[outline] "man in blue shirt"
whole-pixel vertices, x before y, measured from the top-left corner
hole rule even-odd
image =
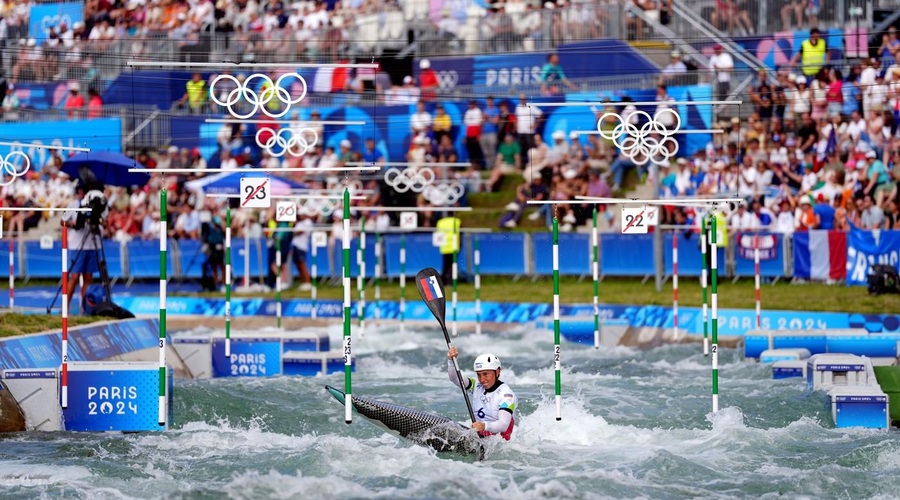
[[[817,202],[813,210],[817,220],[817,228],[824,230],[834,230],[835,210],[830,203],[822,193],[819,193],[817,197]]]
[[[481,148],[485,158],[492,159],[496,157],[498,142],[499,109],[496,105],[492,96],[487,96],[484,109],[482,110],[483,120],[480,141]]]
[[[362,161],[367,164],[382,164],[384,161],[384,157],[380,150],[376,149],[374,138],[369,137],[365,139],[365,146],[362,155]]]

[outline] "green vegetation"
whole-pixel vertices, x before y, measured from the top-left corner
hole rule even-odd
[[[764,284],[761,289],[762,309],[772,309],[866,313],[870,314],[900,311],[900,295],[869,296],[863,287],[847,287],[842,285],[806,284],[801,285],[781,282],[774,285]],[[552,302],[552,286],[550,278],[522,278],[518,280],[498,277],[483,277],[481,298],[486,301],[509,302]],[[639,279],[609,278],[600,282],[600,302],[610,304],[672,305],[671,281],[666,283],[661,292],[657,292],[652,280],[643,285]],[[754,309],[755,305],[754,285],[750,278],[733,283],[729,280],[719,284],[718,291],[720,308]],[[561,303],[588,303],[592,301],[593,286],[590,276],[581,279],[569,277],[561,278],[560,297]],[[682,279],[679,284],[679,305],[684,306],[701,306],[701,290],[697,279]],[[342,296],[340,285],[320,285],[318,289],[320,299],[339,300]],[[384,300],[398,300],[400,287],[396,281],[382,283],[381,295]],[[459,284],[459,301],[474,301],[474,286],[470,283]],[[282,292],[282,298],[309,298],[311,294],[293,289]],[[407,281],[406,300],[420,300],[414,284]],[[367,284],[367,300],[372,301],[374,286],[371,280]],[[356,284],[354,279],[352,299],[357,299]],[[224,297],[222,293],[208,294],[204,297]],[[274,293],[268,293],[265,297],[274,298]]]
[[[0,313],[0,338],[41,332],[51,330],[60,330],[62,327],[62,321],[59,315],[48,315],[38,314],[30,315],[15,313]],[[108,321],[110,318],[100,317],[90,317],[74,316],[69,318],[69,326],[73,327],[103,321]]]

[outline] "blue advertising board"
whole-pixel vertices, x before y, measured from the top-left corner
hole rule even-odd
[[[217,338],[213,341],[212,353],[213,361],[213,377],[267,377],[281,374],[282,354],[281,338],[231,338],[231,357],[225,357],[225,339]]]
[[[121,152],[122,124],[118,117],[108,119],[80,120],[0,124],[0,136],[5,141],[22,144],[15,146],[0,146],[0,154],[6,155],[11,151],[22,151],[32,159],[31,171],[39,171],[49,157],[49,150],[42,146],[88,147],[95,151],[104,151]]]
[[[75,22],[84,21],[83,9],[84,7],[84,2],[61,2],[57,3],[33,3],[30,8],[29,19],[29,36],[40,41],[46,40],[50,27],[56,27],[59,34],[58,28],[60,23],[65,22],[69,29],[73,28]]]
[[[68,406],[63,412],[65,429],[71,431],[158,431],[166,429],[158,424],[159,386],[159,371],[156,363],[70,363],[68,373],[68,387],[69,393]]]

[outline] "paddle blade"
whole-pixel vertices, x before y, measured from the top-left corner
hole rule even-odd
[[[446,300],[443,286],[441,278],[438,272],[433,268],[427,268],[420,271],[416,276],[416,285],[421,297],[425,302],[432,313],[442,326],[445,324],[446,306]]]

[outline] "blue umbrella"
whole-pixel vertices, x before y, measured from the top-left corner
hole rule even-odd
[[[120,153],[112,152],[80,152],[65,160],[62,165],[61,170],[72,178],[80,178],[85,182],[91,182],[85,174],[92,174],[97,181],[105,185],[120,186],[146,185],[150,179],[150,175],[146,173],[132,172],[127,171],[132,168],[145,168],[141,163]]]
[[[250,168],[245,172],[225,172],[190,181],[185,184],[185,188],[190,191],[201,191],[206,194],[220,194],[233,195],[240,194],[240,177],[264,177],[268,174],[261,172],[255,172]],[[285,178],[269,174],[271,193],[275,195],[290,195],[292,190],[308,188],[307,185]],[[215,172],[215,168],[206,172]]]

